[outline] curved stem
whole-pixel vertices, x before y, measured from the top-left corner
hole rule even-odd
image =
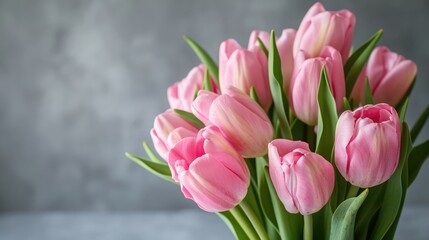
[[[269,239],[266,231],[264,227],[261,223],[261,222],[256,215],[250,206],[244,201],[243,200],[240,204],[240,205],[252,224],[256,231],[259,236],[259,239],[266,240],[268,240]]]
[[[357,197],[356,196],[360,189],[359,187],[352,185],[351,185],[347,194],[346,199],[353,197]]]
[[[313,222],[312,215],[304,215],[304,240],[312,240],[313,238]]]
[[[242,228],[243,230],[250,239],[258,239],[258,236],[255,230],[251,225],[247,218],[246,217],[239,208],[238,206],[230,210],[230,212]]]

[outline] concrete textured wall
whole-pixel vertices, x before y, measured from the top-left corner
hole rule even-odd
[[[312,1],[270,0],[221,0],[217,1],[167,0],[79,0],[75,1],[49,0],[1,0],[0,7],[0,211],[92,210],[99,211],[195,208],[194,204],[184,198],[178,188],[152,175],[124,157],[126,151],[142,155],[141,141],[148,140],[154,117],[167,108],[166,90],[169,85],[185,76],[191,67],[198,64],[198,59],[182,39],[183,33],[191,36],[216,57],[219,43],[227,38],[234,38],[246,46],[251,29],[267,30],[297,27],[302,17],[311,5]],[[411,99],[408,120],[412,123],[428,103],[429,75],[429,30],[429,2],[424,0],[405,1],[393,0],[367,1],[350,1],[324,1],[325,7],[331,10],[347,8],[354,12],[357,18],[355,46],[360,45],[381,27],[385,32],[380,43],[418,62],[418,81]],[[429,164],[427,164],[408,194],[408,204],[429,204],[429,191],[423,191],[429,178]],[[429,137],[429,128],[425,127],[423,137]]]

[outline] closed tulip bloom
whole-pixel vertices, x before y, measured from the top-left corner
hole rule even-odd
[[[193,104],[193,113],[207,125],[213,125],[218,126],[223,135],[242,156],[249,157],[256,157],[265,155],[267,151],[267,144],[271,141],[273,134],[273,129],[270,121],[262,108],[248,96],[244,94],[236,88],[229,88],[221,96],[204,90],[200,91]]]
[[[294,141],[283,139],[275,139],[269,145],[269,171],[273,184],[280,199],[289,213],[300,213],[303,215],[308,215],[319,211],[328,201],[333,191],[335,183],[335,178],[334,169],[330,162],[326,160],[321,156],[315,153],[311,152],[307,143],[299,141]]]
[[[223,93],[231,86],[236,87],[244,93],[250,96],[250,91],[253,86],[261,103],[265,110],[268,110],[272,103],[272,98],[269,84],[267,58],[261,50],[254,48],[251,50],[243,49],[234,39],[230,39],[223,42],[220,47],[219,54],[219,75],[221,92]]]
[[[390,178],[394,172],[398,164],[400,151],[400,122],[397,114],[394,108],[386,104],[382,103],[375,105],[366,105],[353,111],[345,111],[339,118],[336,129],[335,146],[335,160],[337,168],[344,178],[352,184],[359,187],[364,188],[372,187],[381,184]]]
[[[168,161],[172,176],[175,181],[180,183],[182,191],[186,198],[191,199],[202,209],[209,212],[219,212],[228,210],[233,208],[242,201],[246,194],[250,181],[250,175],[245,162],[228,142],[227,140],[223,139],[218,128],[214,126],[210,126],[200,130],[196,137],[188,137],[177,143],[171,150],[168,157]]]
[[[319,57],[309,59],[305,52],[301,51],[297,56],[295,60],[295,66],[290,85],[289,98],[292,108],[299,119],[311,126],[317,125],[318,115],[318,104],[317,97],[320,80],[321,70],[324,64],[326,68],[330,88],[336,102],[336,106],[338,111],[342,109],[343,99],[345,96],[345,84],[343,68],[341,57],[338,51],[329,46],[324,48]]]
[[[386,47],[377,47],[372,53],[368,61],[367,72],[368,80],[370,85],[374,100],[377,103],[388,103],[389,105],[396,106],[404,96],[412,84],[417,72],[417,66],[413,61],[406,59],[402,56],[396,53],[392,52]]]
[[[156,150],[163,159],[167,161],[168,152],[174,145],[185,137],[196,136],[199,130],[192,124],[183,119],[172,110],[168,108],[168,110],[161,114],[156,117],[154,121],[154,126],[150,132],[153,143]]]
[[[318,56],[325,46],[332,46],[340,52],[344,62],[347,60],[351,49],[353,36],[355,25],[355,17],[353,13],[347,10],[343,10],[332,12],[326,11],[323,5],[318,2],[313,5],[308,11],[304,17],[298,29],[294,46],[294,54],[296,55],[301,50],[305,51],[312,57]]]
[[[293,54],[293,46],[295,38],[296,33],[296,29],[284,29],[280,37],[276,39],[276,43],[280,57],[281,61],[282,74],[283,78],[283,85],[285,92],[289,92],[289,87],[290,79],[292,74],[294,61]],[[264,44],[267,49],[269,49],[270,43],[270,35],[268,32],[260,31],[252,31],[249,41],[249,49],[259,48],[257,38],[259,37]]]
[[[194,67],[182,81],[174,83],[173,85],[169,87],[167,93],[169,104],[172,109],[178,109],[190,112],[195,93],[195,91],[203,88],[204,76],[206,68],[202,63],[200,66]],[[218,92],[217,86],[213,79],[211,79],[211,83],[214,92]]]

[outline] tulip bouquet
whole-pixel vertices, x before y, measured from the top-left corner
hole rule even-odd
[[[415,63],[383,47],[375,47],[382,34],[381,29],[360,47],[351,50],[355,24],[355,15],[347,10],[327,12],[322,4],[316,3],[308,11],[297,30],[287,29],[277,38],[274,32],[252,31],[247,50],[230,38],[220,45],[218,66],[202,47],[189,37],[184,38],[203,63],[191,70],[187,77],[168,88],[169,109],[157,116],[150,134],[155,148],[161,158],[144,142],[149,160],[126,153],[129,158],[166,180],[179,184],[185,197],[192,200],[203,210],[217,213],[229,227],[237,239],[393,239],[408,187],[412,184],[429,153],[429,139],[417,145],[415,141],[429,115],[429,107],[425,110],[410,130],[404,120],[412,87],[415,80],[417,68]]]

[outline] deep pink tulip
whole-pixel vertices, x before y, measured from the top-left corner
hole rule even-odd
[[[234,39],[228,39],[220,44],[219,57],[219,76],[221,92],[223,93],[231,86],[236,87],[244,93],[250,96],[251,87],[254,88],[264,109],[267,110],[271,106],[272,100],[271,92],[269,86],[267,58],[261,50],[253,47],[251,50],[243,49]]]
[[[353,111],[345,111],[339,118],[336,129],[335,150],[335,160],[337,168],[344,178],[352,184],[359,187],[364,188],[372,187],[381,184],[390,178],[394,172],[398,164],[400,151],[400,122],[397,113],[394,108],[386,104],[382,103],[375,105],[366,105]]]
[[[249,157],[254,157],[266,155],[267,150],[267,144],[271,141],[273,134],[273,129],[269,119],[261,107],[249,97],[237,89],[232,87],[226,90],[221,96],[204,90],[200,91],[192,106],[194,114],[207,125],[214,125],[220,128],[223,135],[242,156]]]
[[[299,141],[294,141],[283,139],[275,139],[269,145],[269,171],[273,184],[280,199],[289,213],[300,213],[303,215],[308,215],[319,211],[328,201],[333,191],[335,183],[335,178],[334,169],[330,162],[326,160],[321,156],[315,153],[311,152],[307,143]]]
[[[194,67],[182,81],[174,83],[173,85],[169,87],[167,93],[169,104],[172,109],[178,109],[190,112],[191,110],[191,105],[194,99],[195,91],[203,88],[204,76],[206,68],[202,63],[201,65]],[[218,92],[217,85],[211,77],[211,83],[214,92]]]
[[[342,10],[333,12],[327,11],[321,3],[317,2],[310,8],[304,17],[298,29],[294,46],[294,55],[298,54],[300,50],[304,50],[306,52],[312,57],[318,56],[325,46],[332,46],[340,52],[344,62],[347,60],[350,53],[355,25],[355,17],[353,13],[347,10]]]
[[[280,57],[281,61],[283,81],[283,85],[285,92],[289,92],[289,87],[290,79],[292,74],[294,61],[293,56],[293,46],[295,38],[296,33],[296,29],[284,29],[280,37],[276,39],[276,43]],[[258,36],[264,44],[267,49],[269,49],[270,43],[270,35],[268,32],[260,31],[253,31],[250,36],[248,48],[251,49],[256,48],[260,48],[257,40]]]
[[[219,212],[231,209],[241,202],[245,196],[250,182],[250,175],[244,160],[225,139],[222,138],[220,131],[216,126],[210,126],[200,130],[197,137],[188,137],[177,143],[171,150],[168,157],[168,161],[174,180],[180,183],[182,191],[186,198],[192,199],[201,209],[210,212]]]
[[[198,132],[198,128],[197,128],[192,124],[183,119],[172,110],[168,108],[164,113],[160,114],[155,118],[154,122],[154,126],[150,132],[155,149],[164,160],[167,160],[168,152],[174,145],[185,137],[196,136]]]
[[[289,98],[292,108],[299,119],[308,124],[313,126],[317,124],[318,116],[318,104],[317,97],[321,71],[323,65],[325,65],[330,86],[333,95],[336,102],[337,110],[340,111],[343,103],[343,99],[345,95],[345,84],[343,68],[341,57],[338,51],[329,46],[324,48],[319,57],[313,58],[306,58],[308,57],[305,52],[301,51],[297,56],[295,60],[295,66],[290,85]]]
[[[412,84],[417,72],[417,66],[413,61],[405,59],[404,57],[396,53],[392,52],[387,47],[377,47],[372,53],[368,61],[367,70],[367,75],[375,103],[387,103],[393,106],[396,106],[404,96]]]

